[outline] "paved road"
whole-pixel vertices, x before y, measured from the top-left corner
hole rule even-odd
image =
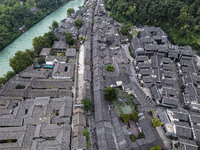
[[[128,51],[129,44],[125,45],[123,47],[125,51],[127,57],[130,61],[130,66],[131,74],[130,78],[132,82],[136,82],[137,84],[137,79],[135,71],[133,65],[134,59],[130,56],[129,49]]]

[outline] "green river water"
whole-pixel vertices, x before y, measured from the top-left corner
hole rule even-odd
[[[32,43],[32,39],[35,37],[40,36],[49,31],[49,27],[53,21],[53,20],[57,20],[55,21],[59,22],[66,18],[67,10],[69,8],[73,8],[76,10],[79,8],[77,7],[83,5],[84,1],[85,0],[71,0],[66,4],[59,8],[55,11],[46,17],[36,24],[34,26],[24,33],[14,41],[2,50],[0,52],[0,77],[1,77],[9,71],[13,69],[9,66],[9,58],[13,57],[14,55],[18,50],[25,51],[25,49],[33,49]]]

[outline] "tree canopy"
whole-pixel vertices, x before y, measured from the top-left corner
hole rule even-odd
[[[56,9],[64,3],[67,1],[55,0],[25,0],[21,1],[17,0],[0,0],[0,49],[1,49],[7,45],[19,36],[25,31],[29,29],[31,27],[36,23]]]
[[[105,0],[106,4],[106,8],[110,11],[110,15],[115,19],[120,22],[139,26],[140,25],[159,26],[168,34],[170,39],[174,44],[183,45],[189,45],[195,49],[200,50],[200,33],[199,35],[200,29],[200,1],[196,0],[163,0],[165,1],[159,0],[131,0]],[[123,25],[121,32],[126,35],[129,28],[125,28]]]
[[[43,47],[44,48],[52,47],[53,44],[56,39],[57,41],[57,39],[53,31],[49,31],[49,32],[44,34],[43,36],[35,37],[33,40],[33,45],[35,52],[35,53],[39,54]]]
[[[152,121],[153,121],[153,125],[154,127],[158,127],[162,125],[163,123],[159,120],[161,119],[156,119],[156,117],[154,117]]]
[[[110,101],[114,100],[117,96],[116,97],[116,93],[115,89],[109,86],[110,87],[107,87],[105,92],[104,95],[106,100]]]
[[[126,123],[127,121],[128,123],[130,119],[130,115],[128,114],[123,114],[119,117],[123,120],[122,121]]]
[[[67,32],[66,34],[65,32],[65,38],[66,42],[70,45],[73,45],[75,42],[74,38],[73,40],[73,35],[71,33]]]
[[[34,60],[34,56],[33,58],[34,52],[32,51],[27,49],[25,52],[20,51],[16,52],[13,58],[9,58],[11,59],[9,61],[10,65],[16,73],[20,73],[22,71],[28,66],[32,64]]]
[[[75,19],[75,24],[78,29],[80,29],[82,26],[82,20],[78,19],[76,21]]]
[[[92,108],[93,108],[91,99],[87,98],[83,98],[85,99],[82,99],[81,103],[83,104],[86,110],[92,110]]]
[[[57,28],[59,27],[59,26],[58,22],[54,20],[49,28],[52,32],[53,31]]]
[[[75,13],[75,9],[73,8],[69,8],[67,11],[67,16],[69,16],[73,13]]]
[[[139,118],[138,113],[139,112],[133,112],[130,114],[130,118],[136,122],[137,122]]]

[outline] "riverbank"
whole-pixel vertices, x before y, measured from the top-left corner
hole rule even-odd
[[[78,11],[78,7],[83,5],[84,4],[84,0],[72,0],[60,7],[52,13],[41,20],[20,36],[16,39],[10,44],[2,50],[0,52],[0,76],[2,76],[8,72],[6,71],[11,71],[12,69],[9,65],[9,58],[13,57],[16,52],[20,50],[23,51],[25,51],[25,49],[33,49],[32,43],[32,39],[36,37],[44,35],[45,32],[46,34],[49,30],[50,32],[49,27],[53,21],[54,20],[58,22],[59,22],[66,18],[67,9],[69,8],[73,8]]]
[[[55,8],[52,9],[54,10],[48,10],[42,14],[46,14],[44,16],[40,16],[42,17],[38,19],[33,21],[31,25],[30,25],[21,32],[19,30],[19,34],[16,34],[15,37],[4,46],[1,48],[0,46],[0,52],[2,50],[14,41],[24,33],[27,31],[36,24],[43,19],[58,9],[70,1],[71,0],[65,0],[62,4]]]

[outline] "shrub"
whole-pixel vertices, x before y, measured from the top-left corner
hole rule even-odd
[[[16,89],[24,89],[26,87],[22,85],[20,85],[22,84],[17,84]]]
[[[133,134],[132,135],[131,133],[130,138],[132,142],[136,141],[137,137]]]
[[[107,65],[107,71],[114,72],[114,67],[110,65]]]
[[[87,144],[86,142],[87,146],[87,149],[90,149],[90,135],[88,130],[86,129],[84,129],[83,134],[83,136],[86,136]]]

